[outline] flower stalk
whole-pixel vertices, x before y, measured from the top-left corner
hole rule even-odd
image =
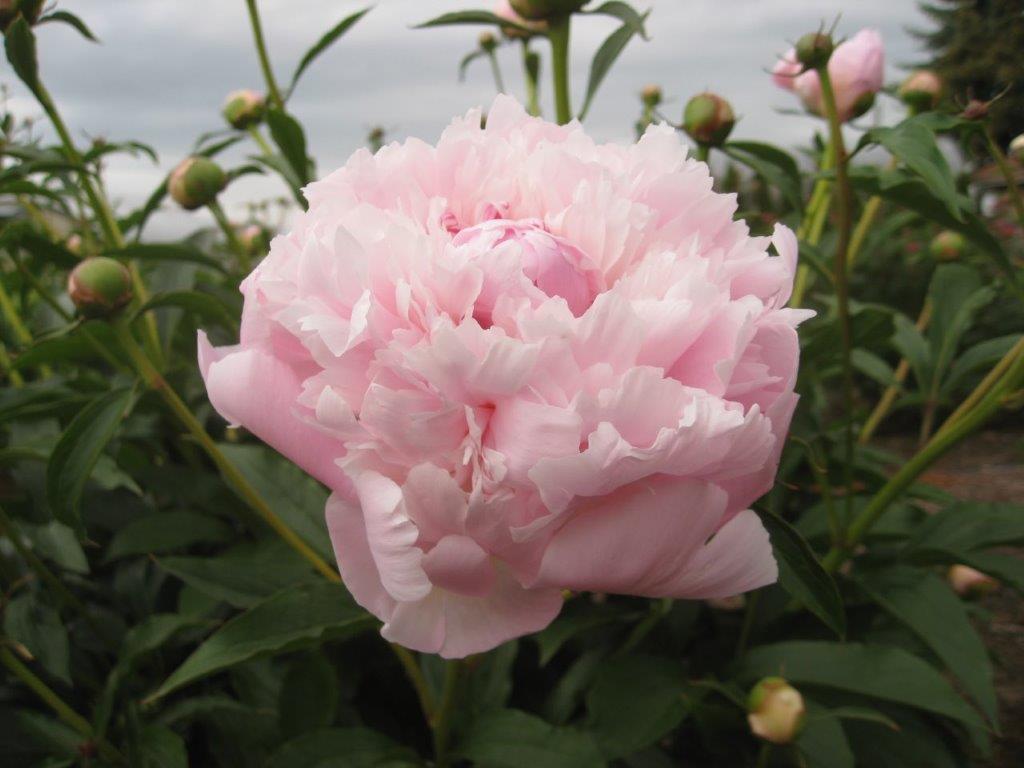
[[[556,116],[557,123],[563,125],[573,120],[570,95],[569,56],[570,34],[570,15],[565,15],[560,17],[551,19],[548,34],[552,51],[552,69]]]
[[[246,0],[251,25],[258,58],[270,98],[276,108],[284,111],[284,100],[280,89],[277,83],[271,66],[263,32],[256,0]]]
[[[541,116],[539,100],[540,55],[530,49],[528,42],[525,38],[522,42],[522,56],[526,94],[526,107],[529,114],[533,116]]]
[[[242,271],[246,273],[250,272],[252,267],[250,256],[247,250],[239,239],[235,230],[232,226],[218,200],[215,198],[206,204],[226,238],[229,248],[233,251],[237,258]]]
[[[459,688],[460,688],[464,663],[458,660],[448,660],[446,664],[444,682],[440,704],[433,716],[429,720],[433,735],[436,768],[449,768],[451,764],[451,757],[449,753],[452,722]]]

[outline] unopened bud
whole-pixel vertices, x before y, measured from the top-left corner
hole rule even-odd
[[[1018,162],[1024,164],[1024,133],[1015,137],[1009,144],[1009,155]]]
[[[479,48],[485,52],[490,53],[494,51],[497,47],[497,40],[494,34],[488,30],[480,33],[478,40]]]
[[[130,271],[120,262],[110,257],[91,257],[79,263],[69,275],[67,287],[69,296],[81,315],[90,318],[105,317],[111,315],[129,303],[133,297]]]
[[[257,224],[251,224],[241,228],[238,232],[238,239],[247,253],[252,256],[264,254],[269,249],[269,238],[265,229],[261,226]]]
[[[649,84],[642,89],[641,94],[641,99],[644,105],[649,108],[657,107],[662,101],[663,95],[662,90],[659,85]]]
[[[956,564],[950,568],[947,577],[950,585],[957,594],[966,597],[981,597],[994,591],[999,587],[999,582],[990,576],[966,565]]]
[[[30,26],[37,23],[43,10],[44,0],[0,0],[0,29],[6,30],[19,15],[23,17]]]
[[[793,741],[800,732],[804,723],[806,710],[802,695],[784,679],[780,677],[768,677],[760,681],[752,690],[748,699],[748,721],[753,734],[774,744],[787,744]]]
[[[807,69],[816,69],[827,64],[835,47],[831,35],[823,32],[805,34],[797,42],[795,48],[797,61]]]
[[[929,252],[936,260],[945,262],[959,260],[962,256],[966,248],[966,240],[960,233],[950,230],[945,230],[934,236],[929,245]]]
[[[241,130],[259,124],[263,117],[265,109],[265,100],[262,95],[252,90],[240,90],[230,93],[226,99],[222,111],[223,116],[232,127]]]
[[[725,99],[706,91],[691,98],[684,108],[683,127],[687,134],[699,144],[710,146],[720,146],[730,134],[735,123],[735,116],[729,103]]]
[[[979,121],[987,117],[989,110],[990,103],[972,98],[961,113],[961,117],[966,120]]]
[[[65,248],[73,254],[77,255],[81,255],[82,246],[83,242],[81,236],[77,233],[72,233],[65,241]]]
[[[202,156],[193,156],[182,161],[171,173],[168,182],[168,190],[171,197],[186,210],[193,210],[214,201],[218,193],[226,186],[227,180],[226,174],[216,163]]]
[[[527,20],[535,21],[555,19],[567,16],[580,9],[587,0],[509,0],[513,10],[523,18]]]
[[[899,89],[899,95],[901,99],[910,109],[914,114],[935,109],[941,100],[944,89],[943,79],[934,72],[929,70],[918,70],[905,79]]]

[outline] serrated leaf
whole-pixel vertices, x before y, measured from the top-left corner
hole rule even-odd
[[[299,79],[309,65],[321,54],[358,22],[370,9],[369,7],[354,13],[343,19],[322,36],[303,56],[292,77],[291,83],[288,88],[288,97],[292,94]]]
[[[227,542],[232,536],[232,528],[219,519],[206,514],[186,511],[172,511],[138,518],[117,531],[107,548],[105,555],[107,561],[141,554],[162,554],[182,550],[198,544],[213,544]]]
[[[100,455],[131,408],[134,398],[134,391],[129,386],[112,390],[90,402],[70,423],[53,450],[46,471],[46,483],[47,497],[52,510],[57,519],[73,528],[81,526],[78,511],[82,492]]]
[[[895,620],[910,629],[946,666],[960,681],[991,722],[996,723],[997,705],[991,662],[982,640],[974,629],[963,605],[946,583],[932,573],[902,566],[861,574],[856,581],[866,593]]]
[[[474,721],[455,748],[457,754],[486,768],[521,768],[526,765],[535,768],[598,768],[606,764],[593,740],[589,735],[572,728],[553,726],[542,720],[519,710],[507,709],[487,713]]]
[[[637,32],[637,25],[627,22],[609,35],[596,52],[592,61],[584,101],[577,118],[582,121],[585,117],[596,93],[614,63]],[[646,20],[649,11],[640,16],[642,20]]]
[[[61,10],[57,10],[49,13],[39,19],[38,24],[51,23],[61,23],[69,25],[77,31],[85,38],[90,41],[98,43],[99,41],[85,23],[77,16],[67,11]]]
[[[346,590],[339,584],[323,582],[293,587],[278,593],[231,620],[198,647],[149,699],[155,699],[210,675],[254,658],[293,650],[327,640],[348,637],[373,627],[376,620],[352,602]]]
[[[846,634],[846,616],[841,596],[831,576],[824,569],[811,548],[796,529],[776,514],[767,511],[761,513],[762,521],[768,531],[776,560],[779,567],[779,583],[795,599],[813,613],[827,626],[841,638]]]

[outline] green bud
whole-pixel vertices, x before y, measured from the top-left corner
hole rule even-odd
[[[497,39],[493,33],[489,31],[485,31],[480,33],[478,40],[479,48],[485,52],[490,53],[494,51],[497,47]]]
[[[937,261],[955,261],[962,257],[966,248],[966,240],[960,233],[950,230],[944,230],[935,236],[929,244],[929,252]]]
[[[262,95],[252,90],[238,90],[229,94],[223,106],[222,113],[227,122],[235,129],[245,129],[258,124],[263,118],[265,110],[265,100]]]
[[[784,679],[780,677],[768,677],[763,679],[752,689],[748,698],[748,721],[753,734],[774,744],[788,744],[798,736],[804,724],[806,710],[802,695]]]
[[[662,88],[655,84],[649,84],[642,89],[641,94],[641,100],[645,106],[652,109],[656,107],[662,102],[663,96]]]
[[[168,190],[171,197],[186,210],[193,210],[214,201],[216,196],[227,185],[227,177],[223,170],[210,159],[200,156],[192,156],[181,162],[170,175],[168,181]]]
[[[1019,163],[1024,164],[1024,133],[1015,137],[1009,144],[1009,155]]]
[[[929,70],[919,70],[914,72],[904,80],[899,89],[899,95],[902,100],[914,114],[935,109],[941,100],[944,92],[944,84],[942,78],[934,72]]]
[[[586,4],[587,0],[509,0],[513,10],[524,19],[532,21],[544,21],[567,16],[575,12]]]
[[[683,127],[687,134],[699,144],[709,146],[720,146],[730,134],[735,122],[735,117],[730,104],[725,99],[707,91],[691,98],[684,108]]]
[[[80,262],[69,275],[67,287],[68,293],[73,303],[81,315],[88,318],[98,318],[110,316],[128,304],[133,298],[131,277],[129,271],[121,262],[109,257],[91,257]]]
[[[0,29],[6,30],[9,26],[20,14],[30,26],[37,23],[41,15],[45,0],[0,0]]]
[[[827,64],[835,47],[831,35],[827,33],[820,32],[804,34],[797,42],[795,47],[797,61],[809,69],[816,69]]]

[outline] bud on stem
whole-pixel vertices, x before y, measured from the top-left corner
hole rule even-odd
[[[193,210],[208,204],[216,199],[217,194],[227,185],[227,176],[217,164],[207,158],[200,156],[194,156],[186,159],[179,164],[170,175],[168,181],[168,190],[171,197],[186,210]]]
[[[513,10],[524,19],[532,21],[546,21],[567,16],[578,10],[585,4],[586,0],[509,0]]]
[[[833,40],[830,34],[822,32],[804,34],[798,41],[795,48],[797,61],[807,69],[817,69],[826,66],[835,48]]]
[[[725,99],[706,91],[691,98],[684,108],[683,127],[686,133],[702,147],[716,147],[724,143],[734,127],[735,117],[730,104]]]
[[[67,287],[68,293],[73,303],[81,315],[88,318],[109,317],[128,304],[133,298],[131,275],[125,265],[114,259],[107,257],[91,257],[78,264],[69,275]]]
[[[227,97],[222,112],[226,121],[235,129],[244,130],[259,124],[263,118],[265,110],[265,100],[262,95],[252,90],[240,90],[230,93]]]
[[[760,681],[752,690],[748,699],[748,721],[753,733],[766,741],[776,744],[788,744],[796,738],[803,727],[806,710],[802,695],[784,679],[780,677],[768,677]]]

